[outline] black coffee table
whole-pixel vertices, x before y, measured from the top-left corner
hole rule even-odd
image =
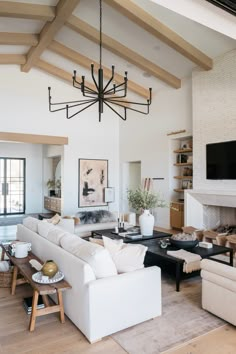
[[[184,260],[179,259],[169,255],[167,253],[168,250],[177,250],[177,247],[169,246],[163,250],[160,246],[160,240],[164,238],[165,239],[172,235],[167,233],[156,231],[154,229],[153,236],[149,237],[143,237],[143,239],[137,240],[131,240],[113,233],[115,230],[109,229],[107,230],[92,231],[92,237],[96,237],[101,238],[102,235],[106,236],[113,239],[123,239],[125,243],[140,244],[145,245],[148,249],[145,258],[144,263],[146,267],[156,265],[160,267],[164,271],[170,272],[175,275],[176,283],[176,291],[180,291],[180,285],[181,279],[183,279],[185,275],[183,268]],[[215,245],[211,248],[195,247],[192,249],[188,250],[189,252],[200,255],[202,259],[206,258],[211,259],[218,262],[233,266],[233,249],[231,248]],[[224,254],[229,252],[229,262],[225,262],[211,257],[221,254]],[[195,274],[198,272],[193,272]]]

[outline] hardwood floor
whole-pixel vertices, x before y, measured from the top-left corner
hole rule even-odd
[[[32,294],[31,288],[27,285],[17,286],[16,295],[12,296],[9,289],[0,288],[0,354],[77,354],[123,354],[127,352],[121,347],[110,337],[106,337],[101,341],[91,345],[80,331],[66,317],[66,324],[59,323],[58,314],[52,314],[37,318],[35,331],[31,333],[28,330],[29,318],[24,309],[22,303],[22,299]],[[211,332],[173,349],[166,351],[165,354],[236,354],[236,330],[234,326],[226,325],[225,326]],[[0,231],[0,236],[4,237],[14,236],[14,230],[3,228]],[[158,230],[169,232],[174,231],[157,228]]]
[[[117,354],[122,354],[126,353],[112,338],[108,337],[97,343],[91,345],[79,330],[66,318],[65,324],[61,324],[56,313],[37,318],[35,332],[28,332],[29,317],[24,310],[22,303],[23,298],[31,295],[32,291],[28,285],[23,285],[18,287],[14,296],[10,295],[9,289],[0,288],[0,354],[20,354],[24,353],[31,354],[60,354],[64,353],[73,354],[83,353],[90,354],[102,354],[106,353]]]

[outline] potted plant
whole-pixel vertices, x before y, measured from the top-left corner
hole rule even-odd
[[[154,216],[150,213],[150,209],[158,207],[165,207],[167,206],[164,200],[160,198],[159,194],[149,191],[140,187],[135,190],[128,190],[127,195],[128,201],[130,206],[138,212],[142,212],[139,218],[139,223],[142,236],[150,236],[153,234],[154,220]]]
[[[48,188],[49,192],[50,197],[51,196],[55,195],[55,180],[53,179],[48,179],[48,180],[46,184]]]

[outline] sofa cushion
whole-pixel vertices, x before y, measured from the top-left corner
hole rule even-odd
[[[115,215],[112,213],[106,210],[96,210],[92,211],[79,212],[75,215],[80,219],[80,224],[92,224],[101,223],[112,222],[116,221]]]
[[[41,221],[37,219],[32,217],[27,217],[23,219],[23,225],[32,231],[37,233],[38,231],[38,223]]]
[[[43,221],[39,221],[38,226],[38,234],[45,238],[47,238],[48,232],[52,229],[56,227],[53,224],[49,223],[45,220],[46,221],[41,220]]]
[[[64,230],[58,227],[54,227],[49,230],[46,238],[51,242],[59,246],[60,246],[60,239],[65,236],[69,235],[70,234],[65,231],[67,230]]]
[[[144,268],[144,260],[146,252],[148,248],[140,244],[124,244],[122,239],[118,241],[103,236],[104,246],[109,252],[116,266],[118,273],[125,273]]]
[[[117,275],[116,267],[108,251],[103,247],[89,242],[84,240],[77,236],[69,234],[71,235],[66,235],[66,237],[62,237],[60,240],[61,247],[74,255],[90,265],[94,272],[96,278],[102,278],[110,276]]]

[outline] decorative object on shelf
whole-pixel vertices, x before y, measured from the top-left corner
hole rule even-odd
[[[101,115],[103,112],[104,104],[123,120],[126,120],[127,116],[127,110],[131,110],[143,114],[149,114],[149,106],[151,105],[152,95],[152,89],[149,87],[149,96],[146,103],[127,101],[122,100],[127,96],[127,86],[128,80],[127,75],[129,74],[125,71],[124,82],[116,84],[114,81],[115,79],[115,67],[112,65],[111,76],[107,83],[104,83],[104,76],[102,66],[102,0],[99,1],[100,7],[100,21],[99,56],[98,78],[96,81],[94,74],[94,64],[91,64],[91,75],[95,85],[94,89],[85,84],[85,76],[82,76],[80,81],[76,75],[76,71],[74,71],[73,80],[73,87],[74,87],[80,90],[84,98],[80,100],[57,103],[52,103],[51,88],[48,86],[49,100],[49,108],[50,112],[54,112],[64,110],[66,110],[66,118],[70,119],[98,102],[99,122],[101,121]],[[115,109],[123,110],[122,114]],[[140,109],[144,107],[144,111]],[[59,107],[54,109],[53,107]]]
[[[32,275],[32,280],[38,283],[43,284],[50,284],[55,283],[60,281],[64,278],[64,274],[61,272],[59,271],[51,277],[47,276],[45,276],[41,273],[43,272],[38,272]]]
[[[148,190],[145,190],[141,188],[139,188],[135,190],[128,190],[127,193],[128,201],[131,207],[137,211],[143,210],[143,214],[140,215],[139,219],[139,223],[141,231],[142,236],[149,236],[153,234],[154,220],[154,216],[150,213],[149,209],[152,209],[156,207],[165,207],[167,206],[164,200],[160,199],[159,195]]]
[[[58,271],[58,267],[56,263],[52,260],[47,260],[44,264],[41,270],[41,271],[44,276],[48,276],[50,278],[54,277],[55,275]]]
[[[108,204],[104,200],[104,188],[108,188],[108,160],[96,159],[97,160],[91,159],[79,159],[79,207],[96,206],[103,206]]]

